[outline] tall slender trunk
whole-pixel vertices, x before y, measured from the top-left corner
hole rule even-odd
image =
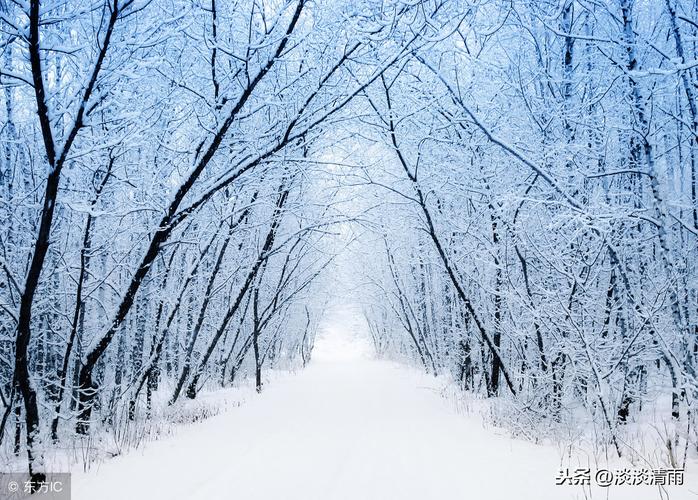
[[[254,355],[255,371],[255,387],[257,392],[261,394],[262,388],[262,384],[261,373],[262,369],[259,348],[260,322],[258,306],[259,302],[259,287],[260,283],[254,288],[252,304],[253,306],[253,318],[252,341]]]
[[[28,350],[32,334],[31,327],[33,302],[48,251],[50,236],[57,200],[61,173],[78,132],[82,129],[85,112],[98,78],[120,10],[116,3],[105,10],[110,12],[103,41],[94,66],[79,102],[72,127],[68,131],[62,147],[57,152],[47,101],[48,97],[44,86],[40,40],[40,0],[31,0],[29,7],[29,56],[38,116],[49,170],[46,181],[38,233],[33,246],[33,253],[20,303],[15,351],[15,372],[14,377],[25,405],[27,456],[32,490],[45,481],[43,457],[35,447],[39,429],[39,415],[36,392],[29,374]]]

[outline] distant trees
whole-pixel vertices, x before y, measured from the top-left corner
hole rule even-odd
[[[379,166],[365,168],[365,181],[388,193],[399,208],[380,220],[386,244],[374,244],[384,257],[371,271],[370,281],[382,285],[365,313],[378,349],[389,355],[411,357],[433,370],[424,353],[429,351],[438,373],[449,373],[468,388],[506,396],[540,422],[568,420],[579,406],[603,423],[606,435],[619,454],[623,451],[617,437],[618,429],[669,385],[673,402],[665,414],[685,426],[693,417],[692,396],[695,392],[695,353],[698,313],[696,246],[693,111],[696,55],[684,52],[683,36],[695,32],[695,6],[685,2],[643,3],[620,0],[591,5],[570,0],[559,2],[519,2],[462,7],[447,5],[451,21],[436,45],[414,51],[411,62],[385,73],[382,85],[369,88],[364,101],[373,133],[365,135],[381,144]],[[430,288],[413,281],[423,266],[432,268]],[[402,228],[413,225],[423,230],[406,233]],[[429,315],[411,314],[410,310],[429,310]],[[501,391],[500,374],[509,389]]]

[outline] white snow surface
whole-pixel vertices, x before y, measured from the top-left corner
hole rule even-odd
[[[336,325],[326,328],[316,343],[312,361],[304,371],[278,379],[242,405],[202,422],[182,427],[175,434],[108,461],[90,471],[73,473],[73,500],[301,500],[372,500],[513,499],[550,500],[594,498],[627,499],[698,498],[698,484],[671,488],[661,497],[657,488],[624,486],[584,493],[580,487],[556,486],[554,480],[561,463],[558,449],[509,438],[505,432],[484,427],[480,416],[459,414],[441,394],[443,381],[390,362],[372,359],[369,342],[358,334],[357,323],[349,313],[338,313]]]

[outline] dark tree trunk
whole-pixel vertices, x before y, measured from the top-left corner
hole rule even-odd
[[[252,342],[254,355],[255,371],[255,387],[257,392],[261,394],[262,388],[262,383],[261,374],[262,368],[260,358],[259,345],[260,323],[258,307],[259,299],[259,286],[253,291],[253,319]]]

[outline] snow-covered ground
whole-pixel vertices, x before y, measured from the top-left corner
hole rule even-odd
[[[181,428],[175,435],[147,444],[144,448],[106,462],[87,473],[77,472],[73,477],[74,500],[229,500],[324,500],[345,499],[350,500],[533,499],[606,498],[617,499],[698,498],[698,484],[674,488],[662,497],[656,487],[624,487],[588,492],[568,486],[554,486],[561,459],[556,448],[513,439],[485,427],[479,417],[459,414],[440,394],[443,384],[434,378],[389,362],[372,359],[368,342],[357,334],[356,325],[350,314],[339,314],[318,340],[312,363],[304,371],[274,381],[258,396],[209,420]],[[685,477],[689,484],[695,475]]]

